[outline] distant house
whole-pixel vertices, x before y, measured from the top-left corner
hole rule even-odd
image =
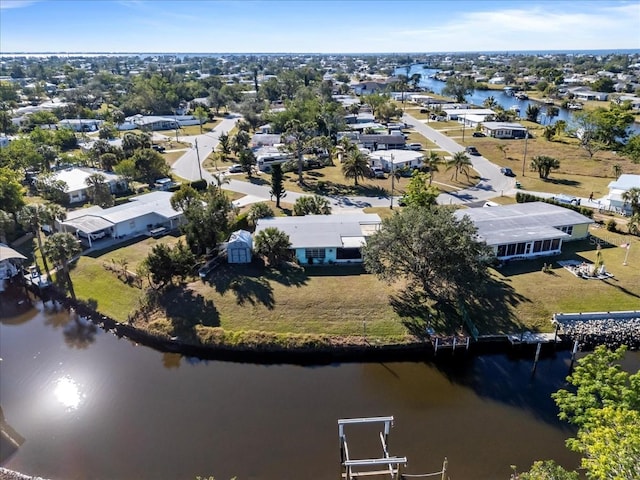
[[[404,135],[400,134],[387,135],[381,134],[360,134],[358,140],[358,141],[363,147],[373,151],[378,150],[404,149],[406,145],[406,141]]]
[[[588,236],[588,226],[594,221],[572,210],[562,207],[541,202],[531,202],[511,205],[498,206],[489,208],[475,208],[455,211],[455,215],[460,219],[465,216],[469,217],[478,230],[478,237],[492,247],[497,258],[502,260],[523,259],[559,254],[565,241],[583,239]]]
[[[610,182],[608,186],[609,190],[609,194],[606,196],[610,207],[630,213],[632,208],[623,199],[623,194],[633,188],[640,188],[640,175],[626,174],[622,174],[617,180]]]
[[[375,93],[379,93],[387,89],[389,84],[385,81],[362,81],[364,82],[352,83],[350,86],[353,91],[356,95],[366,95]]]
[[[156,191],[131,198],[129,202],[105,209],[98,206],[68,212],[65,221],[59,222],[60,230],[74,234],[91,246],[95,240],[106,238],[115,239],[125,239],[144,234],[150,234],[150,231],[160,228],[171,230],[180,225],[183,219],[183,213],[173,209],[170,202],[172,192]]]
[[[457,121],[464,122],[466,117],[469,116],[469,118],[476,118],[481,121],[484,121],[488,117],[495,114],[494,110],[488,109],[452,108],[448,109],[443,109],[447,121]]]
[[[142,130],[152,131],[163,130],[174,130],[180,127],[180,125],[175,117],[134,115],[126,118],[124,123],[117,128],[123,130],[128,130],[138,128]]]
[[[366,242],[367,237],[379,230],[381,223],[380,217],[376,214],[359,214],[313,215],[286,217],[280,217],[264,218],[257,221],[256,233],[270,227],[274,227],[288,235],[297,260],[302,264],[317,264],[362,262],[361,248]]]
[[[403,168],[419,168],[422,164],[423,153],[418,151],[395,149],[390,150],[375,151],[368,154],[372,165],[370,166],[382,168],[385,172],[389,172]]]
[[[525,138],[527,132],[527,128],[519,123],[497,122],[483,122],[481,126],[483,132],[486,136],[501,139],[506,139]]]
[[[585,87],[576,87],[568,89],[568,92],[573,95],[575,99],[579,100],[588,101],[592,100],[603,101],[607,101],[609,94],[605,92],[597,92],[589,89]]]
[[[99,174],[103,176],[110,189],[111,193],[115,193],[119,190],[126,191],[126,181],[117,175],[112,173],[90,168],[80,167],[76,167],[54,172],[51,177],[51,181],[60,181],[64,182],[66,186],[64,191],[67,195],[70,204],[86,201],[88,197],[87,193],[88,187],[85,181],[93,174]]]
[[[241,264],[251,263],[252,257],[252,250],[253,246],[251,233],[244,230],[237,230],[231,234],[229,239],[224,246],[227,256],[228,263]]]
[[[97,131],[101,126],[104,122],[103,120],[91,119],[79,119],[64,119],[57,123],[59,128],[68,128],[76,132],[90,132]]]
[[[263,147],[272,147],[278,144],[282,143],[281,135],[279,134],[256,133],[253,136],[250,143],[250,147],[253,149]]]

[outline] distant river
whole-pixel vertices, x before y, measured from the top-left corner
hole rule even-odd
[[[538,122],[543,125],[552,124],[559,120],[563,120],[570,124],[572,117],[572,112],[567,109],[559,107],[559,114],[551,120],[545,115],[547,106],[539,102],[535,102],[531,100],[519,100],[512,96],[508,95],[502,90],[474,90],[471,94],[466,97],[467,102],[481,106],[486,99],[491,96],[504,108],[507,110],[514,106],[519,108],[521,118],[525,117],[527,108],[532,103],[540,108],[540,114],[538,118]],[[417,72],[421,77],[420,86],[432,91],[437,94],[441,94],[446,83],[431,77],[441,70],[424,68],[422,64],[411,65],[409,73],[409,77]],[[637,123],[631,126],[631,130],[636,134],[640,133],[640,127]],[[406,75],[406,69],[401,67],[395,70],[393,74],[399,74]],[[603,106],[608,106],[608,102],[603,102]]]
[[[516,359],[503,355],[472,357],[460,353],[454,363],[449,352],[441,354],[442,362],[350,363],[316,367],[285,365],[261,365],[197,360],[159,352],[90,328],[69,315],[38,302],[21,304],[18,313],[13,311],[18,298],[0,297],[0,405],[9,424],[27,440],[5,463],[5,467],[57,480],[92,479],[149,479],[194,480],[197,475],[223,480],[292,479],[337,480],[339,472],[339,446],[336,419],[349,417],[393,415],[396,421],[389,440],[391,454],[408,456],[408,474],[438,471],[444,457],[448,457],[452,480],[508,480],[512,463],[525,470],[536,459],[552,458],[569,468],[577,467],[579,458],[567,451],[563,443],[571,431],[558,421],[550,393],[562,386],[569,362],[566,353],[543,359],[532,377],[532,358]],[[376,456],[380,454],[376,432],[347,431],[353,456]],[[634,353],[627,358],[634,368],[640,367],[640,356]]]

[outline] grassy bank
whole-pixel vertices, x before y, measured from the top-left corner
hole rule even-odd
[[[424,319],[402,317],[390,302],[390,296],[399,291],[397,286],[390,286],[363,272],[359,266],[294,268],[283,271],[267,269],[259,265],[224,265],[206,281],[196,280],[169,290],[158,296],[153,304],[145,301],[144,291],[124,283],[103,267],[103,263],[130,259],[128,270],[133,270],[154,244],[160,241],[174,243],[177,238],[167,237],[161,239],[146,239],[116,250],[81,258],[71,273],[78,298],[95,305],[97,310],[122,322],[145,303],[150,307],[136,319],[136,325],[167,336],[174,336],[200,343],[225,341],[231,344],[265,341],[308,345],[340,339],[347,342],[362,342],[364,338],[373,343],[395,343],[409,340],[408,332],[414,327],[424,328]],[[485,318],[473,318],[480,332],[485,334],[511,332],[521,329],[551,331],[550,318],[557,312],[602,311],[637,309],[640,289],[640,240],[594,227],[591,239],[566,244],[562,256],[529,261],[513,262],[492,272],[494,279],[492,302],[493,307]],[[595,262],[597,242],[602,244],[602,257],[608,270],[615,276],[607,281],[579,279],[557,264],[557,260],[566,259]],[[631,241],[627,267],[622,265],[626,251],[618,245]],[[541,272],[543,263],[552,263],[551,273]]]

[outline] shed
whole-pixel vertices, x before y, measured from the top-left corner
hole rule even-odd
[[[252,236],[250,232],[243,230],[238,230],[232,233],[226,245],[227,259],[228,263],[250,263],[252,259]]]

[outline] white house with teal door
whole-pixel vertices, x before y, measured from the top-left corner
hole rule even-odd
[[[376,214],[358,214],[311,215],[302,216],[265,218],[258,220],[255,233],[270,227],[274,227],[288,235],[296,258],[301,265],[325,264],[358,263],[362,262],[361,248],[366,242],[366,237],[379,230],[381,223],[380,217]]]

